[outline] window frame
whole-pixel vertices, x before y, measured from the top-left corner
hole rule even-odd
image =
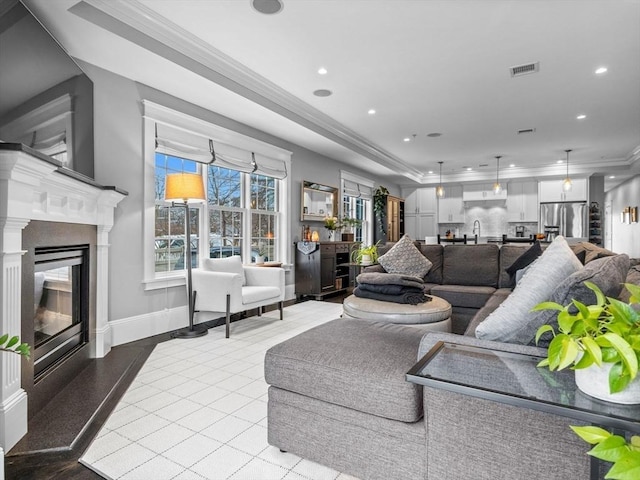
[[[356,183],[369,188],[373,192],[375,182],[369,179],[353,173],[344,170],[340,170],[340,214],[343,219],[346,213],[344,210],[345,182],[349,182]],[[365,218],[363,222],[362,235],[362,243],[366,245],[373,244],[374,235],[373,226],[373,200],[367,196],[366,198],[368,201],[365,210]]]
[[[143,283],[145,291],[185,285],[185,269],[169,272],[155,272],[155,181],[156,123],[162,123],[207,138],[284,162],[287,172],[291,172],[291,160],[292,152],[251,137],[147,100],[142,100],[143,112],[143,190],[144,199],[143,220]],[[283,264],[291,264],[291,253],[288,247],[290,236],[291,202],[291,178],[288,174],[279,184],[277,199],[277,256]],[[199,209],[200,226],[200,238],[199,251],[208,256],[209,248],[209,220],[208,205],[204,203],[192,205]],[[250,229],[243,240],[245,247],[250,249]],[[243,209],[249,217],[252,211],[247,203]],[[206,182],[206,165],[202,164],[203,178]]]

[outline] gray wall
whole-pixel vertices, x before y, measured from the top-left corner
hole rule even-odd
[[[143,240],[142,236],[143,220],[143,125],[141,100],[146,99],[266,142],[293,152],[291,172],[291,241],[299,239],[302,224],[300,220],[301,180],[311,180],[324,184],[339,187],[340,170],[344,169],[375,181],[377,186],[381,180],[363,172],[220,115],[117,75],[90,64],[82,63],[82,67],[94,83],[95,180],[105,185],[115,185],[128,191],[130,195],[117,206],[115,222],[110,238],[109,320],[122,319],[186,305],[186,295],[184,287],[144,291],[143,280]],[[399,186],[381,182],[391,190],[399,192]],[[293,271],[287,275],[287,283],[294,283]]]

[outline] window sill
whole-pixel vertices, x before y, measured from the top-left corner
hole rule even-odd
[[[144,290],[149,291],[162,289],[174,287],[182,286],[186,285],[186,279],[184,275],[177,274],[179,275],[174,275],[154,278],[143,281]]]

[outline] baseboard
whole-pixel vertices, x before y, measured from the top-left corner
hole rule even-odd
[[[0,444],[4,451],[8,451],[15,446],[18,441],[27,433],[27,421],[28,401],[26,392],[22,389],[20,389],[0,404]]]
[[[186,305],[178,307],[111,321],[109,322],[111,333],[111,346],[115,346],[146,338],[179,329],[188,326],[188,310]]]

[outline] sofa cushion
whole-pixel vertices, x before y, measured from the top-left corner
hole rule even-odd
[[[324,401],[383,417],[405,422],[416,422],[422,417],[422,387],[405,381],[405,374],[415,364],[420,341],[426,330],[420,326],[409,326],[358,319],[337,319],[304,332],[269,349],[265,358],[265,379],[268,384]]]
[[[432,265],[424,279],[425,283],[443,284],[443,245],[438,244],[434,245],[421,244],[420,249],[423,255],[431,261]]]
[[[498,287],[499,265],[499,249],[497,245],[493,244],[482,244],[480,245],[448,245],[444,247],[443,262],[443,284],[454,285],[464,285]]]
[[[479,309],[486,303],[496,290],[494,287],[473,286],[455,285],[439,285],[431,288],[431,294],[442,298],[448,301],[452,306],[461,307],[474,308]]]
[[[629,283],[634,284],[640,286],[640,265],[635,265],[629,269],[626,276],[625,283]],[[626,303],[629,303],[631,294],[624,286],[620,293],[618,298]]]
[[[484,339],[513,343],[528,344],[535,335],[536,329],[530,322],[534,314],[530,310],[539,303],[550,299],[555,288],[566,278],[583,267],[563,236],[558,236],[529,269],[509,297],[476,328],[476,337]]]
[[[378,258],[378,263],[389,273],[394,273],[413,276],[423,279],[433,264],[425,257],[415,245],[413,241],[408,235],[404,235],[389,251]]]
[[[511,294],[512,289],[502,288],[495,291],[495,293],[491,296],[487,302],[475,315],[465,331],[463,335],[468,336],[475,337],[475,331],[478,325],[486,318]]]
[[[525,269],[527,267],[537,259],[542,253],[542,251],[540,243],[536,241],[533,245],[524,252],[509,266],[504,270],[509,276],[509,281],[506,287],[511,288],[515,287],[516,281],[516,275],[517,271]]]
[[[572,274],[558,285],[549,299],[564,306],[569,304],[573,299],[590,306],[596,302],[596,297],[594,292],[584,285],[585,280],[597,285],[607,297],[617,297],[620,293],[629,268],[629,257],[625,254],[600,258],[592,261],[582,269]],[[535,314],[531,321],[535,330],[545,324],[551,324],[557,332],[558,326],[557,322],[558,310],[543,310]],[[553,338],[551,334],[547,333],[540,338],[539,346],[547,347]],[[532,338],[529,343],[533,345],[536,339]]]
[[[206,258],[202,260],[202,268],[207,271],[239,274],[242,279],[242,285],[246,286],[246,280],[241,258],[239,255],[235,255],[225,258]]]

